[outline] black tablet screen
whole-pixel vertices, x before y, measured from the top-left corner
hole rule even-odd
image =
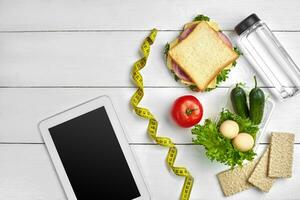
[[[77,199],[81,200],[92,199],[118,199],[127,200],[137,198],[140,194],[117,139],[108,116],[104,107],[101,107],[97,109],[53,127],[49,129],[52,138],[58,153],[60,157]]]

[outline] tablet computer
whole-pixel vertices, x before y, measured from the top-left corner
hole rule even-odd
[[[46,119],[39,123],[39,128],[63,188],[69,200],[103,199],[142,200],[151,199],[142,175],[124,133],[109,97],[102,96],[70,109]]]

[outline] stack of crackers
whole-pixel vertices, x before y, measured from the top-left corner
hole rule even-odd
[[[260,158],[251,162],[247,164],[242,167],[239,167],[222,172],[217,175],[220,184],[223,192],[225,196],[229,196],[248,189],[252,187],[256,187],[265,192],[269,192],[273,184],[277,178],[288,178],[292,177],[293,154],[294,140],[294,134],[286,133],[271,133],[271,139],[270,144],[263,154]]]

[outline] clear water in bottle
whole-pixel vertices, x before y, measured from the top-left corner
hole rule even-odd
[[[238,45],[241,50],[248,61],[252,64],[256,71],[260,74],[260,78],[268,85],[275,87],[276,93],[283,99],[294,96],[295,94],[299,93],[300,89],[300,70],[277,39],[264,22],[263,22],[253,13],[234,28],[239,36],[238,41]]]

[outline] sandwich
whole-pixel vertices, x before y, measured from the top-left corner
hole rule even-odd
[[[219,83],[226,80],[231,67],[236,66],[236,61],[240,54],[238,50],[234,47],[228,38],[219,28],[218,24],[210,20],[207,16],[200,15],[195,18],[193,22],[187,23],[178,38],[165,46],[165,53],[168,67],[174,75],[176,81],[180,81],[194,91],[208,91],[216,88]]]

